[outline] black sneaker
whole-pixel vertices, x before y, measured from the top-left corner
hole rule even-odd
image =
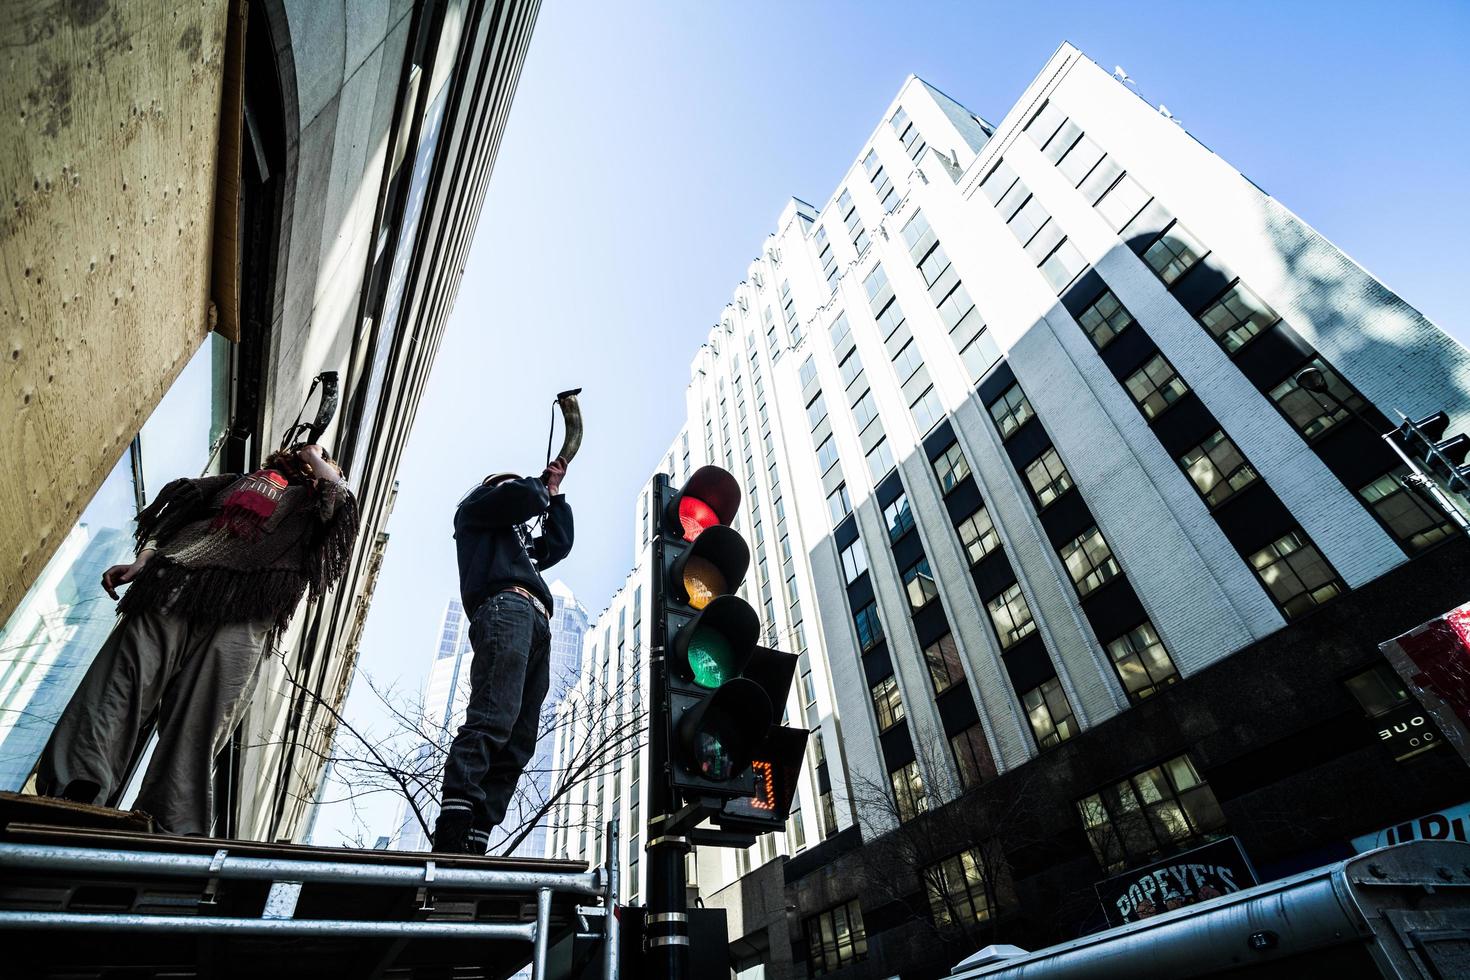
[[[431,848],[433,852],[455,854],[468,854],[477,853],[468,835],[471,828],[471,815],[468,811],[451,810],[441,812],[436,822],[433,835]],[[481,849],[478,853],[483,854],[485,850]]]

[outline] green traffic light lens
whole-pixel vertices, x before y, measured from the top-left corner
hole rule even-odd
[[[703,687],[711,689],[718,688],[732,677],[733,652],[727,638],[721,633],[707,627],[699,627],[693,633],[687,646],[687,658],[694,682]]]
[[[704,778],[716,781],[723,781],[731,778],[734,772],[733,763],[724,745],[716,735],[708,732],[702,732],[698,735],[696,756],[700,773]]]

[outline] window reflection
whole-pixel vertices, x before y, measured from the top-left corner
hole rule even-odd
[[[107,566],[132,560],[136,489],[130,451],[126,449],[0,633],[0,790],[18,790],[23,785],[62,711],[116,620],[115,607],[98,584]],[[218,358],[229,356],[226,344],[211,334],[183,371],[143,427],[140,437],[143,491],[149,498],[174,477],[199,475],[209,459],[211,436],[223,431],[224,381],[228,374],[216,371]]]

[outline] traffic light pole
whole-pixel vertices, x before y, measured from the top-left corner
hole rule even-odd
[[[690,845],[687,837],[668,832],[668,821],[676,809],[671,774],[667,652],[670,644],[664,613],[664,589],[657,586],[651,589],[653,646],[649,660],[650,682],[649,702],[652,716],[649,727],[650,760],[653,777],[649,782],[648,820],[644,836],[648,858],[648,899],[646,960],[650,976],[658,980],[687,980],[689,972],[689,939],[685,860]],[[652,534],[651,572],[654,577],[663,576],[664,562],[662,534]],[[662,505],[667,501],[668,476],[657,474],[654,488],[655,512],[662,521]]]

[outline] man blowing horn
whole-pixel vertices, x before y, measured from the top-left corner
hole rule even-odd
[[[135,805],[150,814],[162,831],[207,836],[213,823],[212,765],[241,719],[272,637],[284,630],[304,593],[319,599],[342,573],[351,554],[358,526],[357,506],[338,466],[320,446],[313,444],[276,452],[256,473],[173,480],[137,518],[137,557],[131,564],[111,566],[102,576],[101,587],[115,600],[119,585],[130,586],[117,605],[121,616],[69,703],[41,756],[37,777],[39,793],[86,803],[106,803],[116,794],[146,724],[157,713],[158,741]]]

